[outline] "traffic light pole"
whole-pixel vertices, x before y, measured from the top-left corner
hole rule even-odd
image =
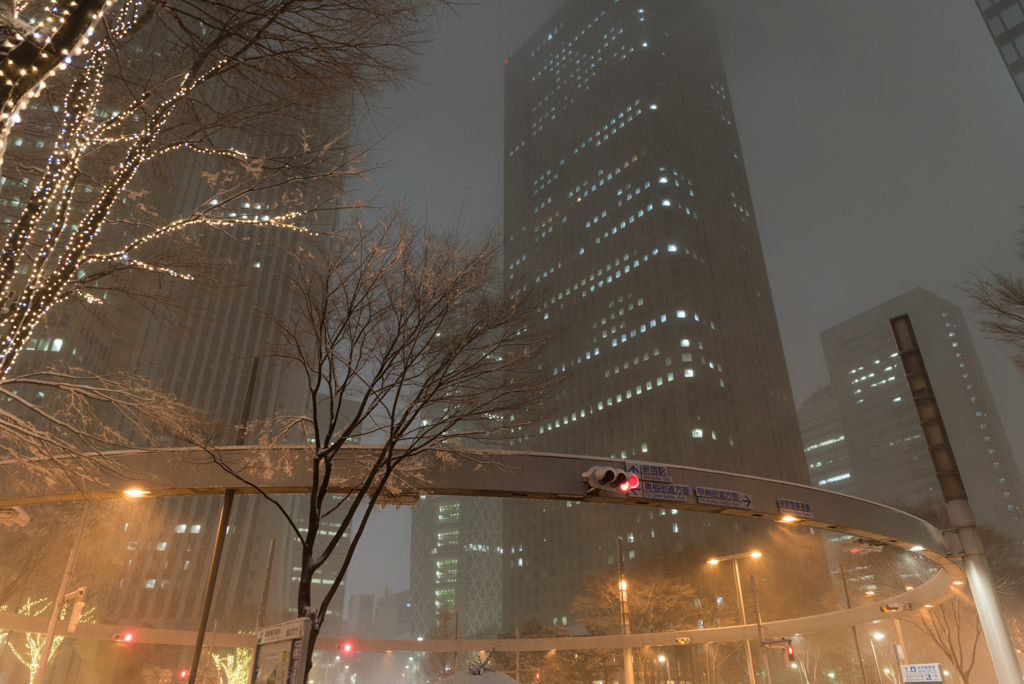
[[[54,602],[54,607],[40,653],[40,661],[31,681],[40,683],[44,682],[45,674],[54,638],[57,623],[65,600],[77,557],[86,528],[90,505],[90,501],[86,503],[79,529],[72,547],[59,590]]]
[[[622,632],[626,636],[630,635],[630,623],[627,598],[627,587],[624,575],[623,543],[621,538],[617,538],[618,573],[619,577],[618,586]],[[631,653],[631,649],[628,645],[623,648],[624,666],[624,684],[634,684],[633,667]]]
[[[207,581],[203,606],[197,633],[197,639],[189,671],[188,684],[195,684],[198,673],[200,659],[216,583],[235,491],[230,489],[225,492],[214,549]]]
[[[857,631],[856,624],[851,627],[853,633],[853,637],[859,663],[863,683],[867,684],[866,672],[862,657],[861,648]],[[839,569],[843,585],[847,608],[848,609],[852,608],[846,577],[840,560]]]
[[[766,653],[767,649],[765,642],[762,623],[759,611],[756,589],[755,577],[751,573],[750,581],[752,592],[752,596],[757,626],[758,632],[758,637],[764,670],[764,674],[765,684],[771,684],[771,680]]]
[[[951,525],[960,548],[950,550],[952,555],[960,555],[994,666],[998,684],[1019,684],[1022,678],[1020,665],[997,596],[993,579],[983,549],[977,526],[956,461],[909,317],[904,315],[889,319],[890,325],[936,474]]]

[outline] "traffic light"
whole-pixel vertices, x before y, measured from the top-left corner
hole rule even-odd
[[[179,680],[182,681],[186,681],[188,678],[189,674],[189,670],[187,669],[182,669],[179,674]]]
[[[625,493],[639,486],[639,479],[636,475],[632,475],[621,469],[602,466],[594,466],[583,474],[583,480],[588,486],[588,495],[601,490],[614,491]]]
[[[353,642],[349,641],[343,641],[339,646],[339,651],[344,655],[349,655],[355,652],[355,648]]]
[[[30,521],[30,516],[21,507],[15,506],[13,507],[6,507],[0,508],[0,525],[8,526],[16,525],[20,527],[25,527]]]
[[[905,610],[911,610],[912,608],[911,603],[892,603],[886,604],[880,607],[881,612],[886,613],[897,612]]]
[[[856,554],[861,554],[879,552],[884,551],[886,545],[870,540],[861,538],[857,538],[840,544],[840,550],[847,553]]]
[[[797,666],[794,648],[791,644],[786,646],[786,651],[787,661],[791,668],[796,668]]]
[[[119,633],[114,635],[114,641],[124,643],[130,643],[134,641],[135,636],[133,632],[126,632],[124,633]]]

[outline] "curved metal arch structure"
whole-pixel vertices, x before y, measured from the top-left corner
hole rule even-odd
[[[936,604],[955,595],[965,575],[946,548],[941,530],[916,517],[885,505],[808,486],[759,477],[689,467],[560,454],[461,449],[455,458],[443,451],[416,457],[394,476],[384,503],[412,503],[421,496],[440,495],[491,497],[592,502],[639,507],[675,509],[759,519],[772,522],[813,527],[867,539],[919,553],[939,566],[936,575],[915,589],[875,603],[846,610],[767,623],[766,627],[780,633],[801,633],[838,628],[897,617],[879,610],[885,602]],[[232,489],[240,494],[309,493],[308,450],[301,446],[266,449],[245,446],[211,449],[187,448],[109,452],[95,463],[66,468],[59,461],[29,464],[14,461],[0,462],[0,507],[123,497],[127,489],[143,489],[151,496],[218,495]],[[519,640],[519,650],[612,648],[669,645],[682,638],[701,643],[757,638],[754,625],[638,635]],[[687,489],[643,487],[628,494],[604,491],[588,493],[582,474],[595,465],[658,473],[659,485],[668,480]],[[514,640],[462,640],[457,641],[359,641],[360,651],[390,651],[515,650]],[[336,494],[357,490],[371,447],[350,446],[335,460]],[[185,644],[194,642],[195,631],[136,629],[138,642]],[[33,618],[0,613],[0,628],[41,631]],[[81,624],[78,636],[108,640],[123,627]],[[252,637],[219,635],[218,643],[249,646]],[[329,639],[319,639],[320,648],[337,646]],[[243,483],[229,471],[241,473],[250,484]],[[740,496],[730,499],[714,492],[729,492]],[[800,514],[792,515],[796,503]]]

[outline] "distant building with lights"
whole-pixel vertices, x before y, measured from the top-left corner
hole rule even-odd
[[[804,446],[804,450],[812,485],[845,494],[854,494],[855,490],[851,476],[851,466],[841,418],[831,384],[824,386],[815,392],[803,402],[798,410],[798,417]]]
[[[410,584],[412,601],[411,626],[413,637],[433,638],[437,625],[437,615],[446,606],[453,615],[458,608],[460,635],[470,638],[478,635],[482,638],[495,636],[502,622],[502,501],[495,499],[460,497],[432,497],[420,499],[412,515]]]
[[[890,317],[909,314],[958,463],[978,522],[995,527],[1024,541],[1021,478],[963,315],[959,307],[923,289],[916,288],[820,333],[836,409],[831,431],[814,433],[811,420],[803,421],[805,449],[814,482],[828,488],[900,507],[911,507],[942,502],[931,460],[888,322]],[[846,456],[827,465],[806,448],[809,443],[832,434],[841,435]]]
[[[515,52],[506,65],[504,258],[506,283],[543,287],[548,295],[539,314],[563,331],[548,352],[542,369],[565,381],[543,408],[546,419],[514,437],[512,448],[682,464],[807,483],[797,420],[727,83],[711,12],[694,0],[568,0]],[[507,630],[533,617],[547,624],[571,624],[571,603],[581,576],[613,565],[617,536],[624,539],[627,562],[667,551],[736,552],[749,536],[744,523],[664,509],[640,511],[571,502],[507,501],[504,510],[504,625]]]

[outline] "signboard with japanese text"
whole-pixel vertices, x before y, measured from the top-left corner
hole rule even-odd
[[[669,484],[658,482],[649,482],[645,480],[641,481],[643,498],[685,502],[692,492],[690,486],[682,485]]]
[[[943,682],[941,665],[937,663],[931,664],[914,664],[901,666],[902,674],[902,681],[906,684],[914,682]]]
[[[752,508],[752,501],[748,494],[741,492],[735,491],[701,487],[697,487],[695,493],[699,503],[739,508]]]
[[[307,617],[266,627],[260,630],[257,636],[257,645],[253,660],[253,664],[249,679],[249,684],[302,684],[305,659],[308,648],[311,622]]]
[[[777,499],[780,514],[810,519],[814,518],[812,510],[810,505],[804,502],[787,499]]]

